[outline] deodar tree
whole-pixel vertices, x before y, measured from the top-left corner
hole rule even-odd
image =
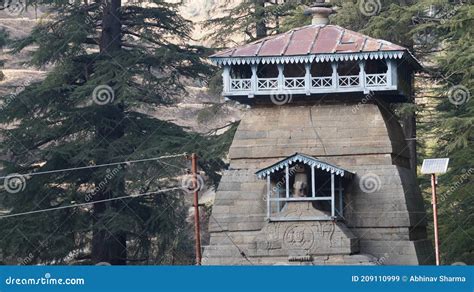
[[[425,109],[417,105],[417,141],[419,158],[416,165],[421,165],[421,158],[450,157],[449,172],[439,178],[439,199],[441,251],[442,261],[446,264],[457,262],[472,264],[474,260],[472,247],[474,243],[473,215],[473,154],[474,104],[472,96],[474,92],[473,78],[473,65],[474,53],[472,45],[474,5],[472,1],[428,0],[416,1],[382,0],[372,13],[367,13],[361,3],[370,1],[340,1],[341,8],[335,18],[336,22],[347,27],[353,27],[368,35],[381,38],[409,47],[425,65],[425,70],[415,78],[418,88],[425,87],[424,91],[419,90],[415,92],[415,97],[424,99],[435,105],[435,109]],[[420,176],[421,185],[426,192],[428,215],[427,219],[431,221],[430,188],[429,177]],[[410,121],[404,118],[405,126]],[[425,93],[428,86],[428,95]],[[433,235],[432,228],[429,234]]]
[[[1,131],[4,174],[28,173],[108,163],[202,150],[201,156],[217,157],[225,147],[215,145],[212,138],[191,133],[174,124],[151,117],[140,110],[152,106],[172,102],[175,95],[184,93],[183,78],[204,79],[211,69],[201,60],[205,52],[201,47],[189,45],[192,24],[178,15],[178,5],[159,0],[123,3],[119,0],[83,1],[35,1],[50,8],[50,12],[42,17],[31,34],[10,44],[12,54],[28,48],[35,48],[31,56],[31,64],[37,66],[49,65],[53,68],[42,82],[31,84],[22,92],[10,98],[10,102],[2,107],[0,121],[3,125]],[[187,214],[182,191],[176,190],[153,196],[102,202],[78,207],[0,219],[1,250],[6,261],[15,264],[18,259],[24,264],[43,263],[63,263],[68,260],[82,260],[86,263],[107,262],[113,264],[140,263],[189,263],[192,242],[185,218]],[[158,161],[147,163],[78,170],[30,176],[20,176],[21,190],[2,190],[0,206],[11,214],[51,208],[152,191],[180,184],[171,179],[182,172],[184,163],[183,157],[169,160],[164,164]],[[209,169],[223,166],[217,158],[217,164],[203,161],[201,166]],[[209,155],[216,149],[220,152]]]
[[[292,11],[306,2],[310,3],[312,1],[302,0],[244,0],[237,3],[227,0],[221,5],[215,7],[214,16],[205,22],[205,27],[211,31],[206,37],[216,46],[221,47],[230,43],[236,44],[235,40],[241,38],[246,42],[251,42],[282,31],[281,22],[286,16],[290,15]]]

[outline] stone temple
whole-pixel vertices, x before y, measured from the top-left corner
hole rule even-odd
[[[239,126],[230,149],[230,167],[224,173],[217,192],[209,224],[210,242],[204,249],[203,265],[408,265],[431,264],[433,257],[431,242],[427,239],[424,203],[416,183],[413,157],[404,131],[391,109],[392,103],[412,103],[412,75],[422,67],[407,49],[386,41],[372,38],[328,23],[328,17],[333,8],[320,3],[307,11],[313,15],[313,24],[217,53],[210,58],[223,68],[223,96],[250,106]]]

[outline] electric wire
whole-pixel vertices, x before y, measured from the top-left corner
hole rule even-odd
[[[169,188],[155,191],[137,194],[133,195],[129,195],[112,198],[105,199],[82,203],[69,205],[50,208],[31,211],[19,213],[9,214],[1,216],[0,215],[0,219],[2,219],[11,217],[15,217],[33,214],[40,213],[48,212],[63,209],[72,208],[89,205],[93,204],[106,202],[124,199],[135,198],[144,196],[153,195],[165,192],[176,190],[182,190],[184,187],[172,187],[174,188]]]
[[[179,154],[169,155],[157,157],[144,159],[124,161],[120,162],[109,163],[105,164],[93,165],[78,167],[62,169],[51,170],[47,171],[27,173],[23,174],[15,174],[13,175],[17,177],[20,176],[28,177],[38,175],[56,173],[77,170],[81,170],[86,169],[97,168],[116,165],[136,163],[149,161],[158,160],[183,156],[187,156],[187,153],[183,153]],[[1,176],[0,179],[2,179],[11,178],[12,174],[10,174],[5,176]]]

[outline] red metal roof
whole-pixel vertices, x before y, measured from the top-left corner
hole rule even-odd
[[[409,51],[405,48],[384,40],[376,39],[370,37],[335,25],[309,25],[280,34],[267,37],[245,45],[219,52],[211,56],[213,58],[224,58],[284,56],[309,55],[320,54],[355,53],[393,51]]]

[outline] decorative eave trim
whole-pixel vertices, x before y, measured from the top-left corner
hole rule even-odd
[[[410,63],[414,64],[415,71],[421,71],[423,70],[423,66],[422,66],[420,61],[409,51],[408,50],[408,54],[405,54],[405,58],[407,58],[408,59]]]
[[[259,179],[264,178],[271,174],[284,169],[288,166],[301,162],[309,166],[313,166],[318,169],[343,177],[352,177],[353,173],[333,165],[323,162],[312,157],[302,154],[295,154],[280,161],[266,168],[259,170],[256,174]]]
[[[278,64],[299,63],[324,62],[347,61],[357,60],[388,59],[401,59],[408,51],[380,51],[378,52],[354,53],[315,54],[311,55],[283,56],[270,56],[234,57],[210,57],[214,64],[219,65],[230,65],[253,64]]]

